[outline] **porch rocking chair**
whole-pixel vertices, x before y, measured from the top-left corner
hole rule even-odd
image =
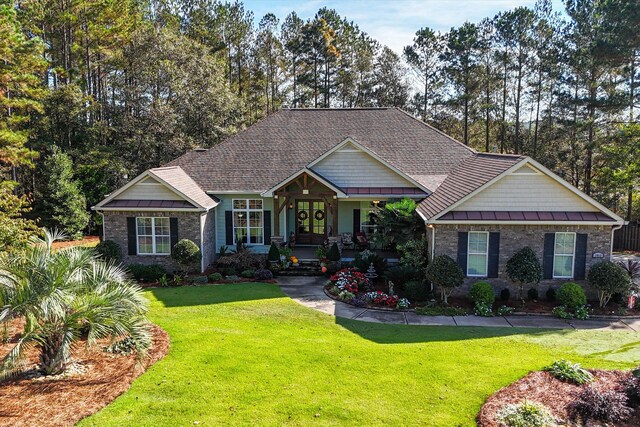
[[[358,247],[361,251],[369,248],[369,242],[366,235],[363,231],[358,231],[355,236],[356,238],[356,243]]]

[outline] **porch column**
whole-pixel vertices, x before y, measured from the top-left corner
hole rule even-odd
[[[273,198],[274,213],[273,217],[274,223],[274,228],[273,226],[274,231],[273,236],[280,237],[280,220],[279,222],[280,216],[280,204],[279,199],[277,195],[274,195]]]
[[[333,229],[333,233],[334,237],[339,235],[338,230],[338,201],[337,196],[333,196],[335,197],[332,201],[332,215]]]

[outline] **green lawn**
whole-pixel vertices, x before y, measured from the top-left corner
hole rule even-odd
[[[591,367],[629,367],[640,361],[640,335],[626,332],[552,331],[512,329],[435,327],[372,324],[335,318],[298,305],[282,294],[277,285],[259,284],[229,285],[157,289],[147,293],[152,301],[150,318],[170,333],[172,341],[170,354],[136,381],[130,390],[98,414],[83,421],[81,425],[112,426],[135,425],[161,426],[194,425],[382,425],[473,426],[476,413],[487,396],[532,370],[539,369],[560,357],[567,357]]]

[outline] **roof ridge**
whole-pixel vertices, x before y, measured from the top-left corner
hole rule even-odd
[[[292,107],[288,108],[281,108],[277,111],[340,111],[345,110],[350,111],[354,110],[358,111],[365,110],[389,110],[394,108],[392,107],[350,107],[352,108],[346,107],[330,107],[326,108],[316,107]]]
[[[460,141],[454,138],[440,130],[417,118],[408,112],[399,107],[394,107],[394,109],[406,115],[412,119],[443,136],[460,145],[465,148],[469,151],[476,154],[479,153],[474,149]]]
[[[505,153],[484,152],[477,152],[478,157],[479,156],[485,156],[489,157],[493,156],[498,157],[502,157],[521,158],[526,158],[527,156],[519,154]]]

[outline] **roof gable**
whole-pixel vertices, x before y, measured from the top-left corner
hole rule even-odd
[[[157,208],[180,209],[192,209],[207,210],[215,207],[218,203],[206,194],[181,168],[175,167],[154,168],[144,172],[119,189],[110,194],[91,209],[126,208]]]
[[[347,138],[309,164],[307,168],[315,171],[336,185],[344,189],[349,188],[375,187],[380,188],[398,188],[417,187],[425,191],[429,190],[400,170],[387,162],[371,150],[363,146],[352,138]]]

